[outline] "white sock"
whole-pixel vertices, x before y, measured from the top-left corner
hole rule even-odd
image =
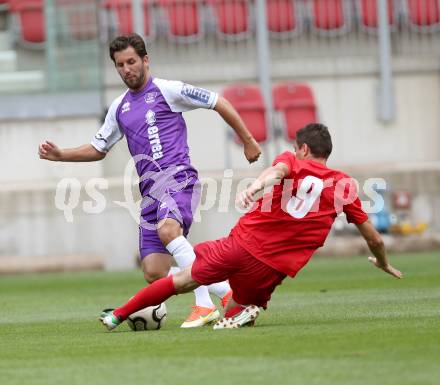
[[[207,286],[200,286],[194,290],[195,298],[195,302],[197,306],[205,307],[210,308],[214,308],[215,306],[211,299]]]
[[[193,248],[184,236],[179,236],[169,243],[166,247],[175,260],[179,268],[183,269],[189,266],[194,262],[195,258],[195,254]],[[195,302],[197,306],[212,308],[215,306],[211,299],[209,295],[208,288],[205,286],[201,286],[194,290],[195,296]]]
[[[223,281],[218,283],[212,284],[208,286],[208,291],[221,299],[231,290],[229,283],[227,281]]]
[[[169,243],[166,247],[168,251],[174,258],[179,268],[183,269],[189,266],[194,262],[195,258],[195,254],[193,248],[183,235],[176,238]]]

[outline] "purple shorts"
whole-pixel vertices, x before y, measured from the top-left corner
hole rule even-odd
[[[165,196],[160,200],[146,200],[148,205],[142,209],[139,228],[139,248],[141,261],[146,256],[152,253],[160,253],[169,254],[159,237],[157,226],[158,222],[166,218],[172,218],[181,224],[183,230],[183,234],[186,238],[193,220],[193,215],[200,201],[200,185],[198,181],[194,184],[192,184],[177,192],[171,192]]]

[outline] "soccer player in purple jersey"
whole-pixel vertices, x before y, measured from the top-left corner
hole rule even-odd
[[[121,78],[129,89],[113,101],[102,126],[90,143],[76,148],[61,149],[48,140],[39,145],[39,158],[54,161],[95,161],[103,159],[114,144],[125,136],[139,176],[139,186],[142,197],[139,237],[140,256],[145,279],[150,283],[169,274],[171,267],[176,264],[181,269],[190,266],[195,258],[194,250],[186,238],[193,219],[193,213],[199,201],[200,187],[197,172],[190,163],[186,124],[181,113],[198,108],[214,109],[236,133],[244,144],[244,156],[251,163],[257,160],[261,153],[260,147],[248,130],[236,111],[224,98],[213,92],[177,81],[169,81],[153,77],[150,72],[149,62],[144,41],[138,34],[116,37],[109,45],[110,56]],[[226,281],[207,286],[203,286],[195,290],[196,306],[181,327],[197,327],[213,321],[220,316],[209,295],[209,291],[220,297],[225,305],[231,294],[229,285]]]

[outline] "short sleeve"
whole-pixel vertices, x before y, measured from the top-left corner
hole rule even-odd
[[[92,146],[97,150],[101,152],[107,153],[118,141],[122,139],[124,135],[118,124],[117,119],[117,113],[118,107],[121,102],[125,94],[114,100],[109,109],[106,116],[103,124],[99,130],[93,138],[91,142]]]
[[[218,99],[218,93],[178,81],[172,81],[155,78],[153,81],[160,90],[172,112],[185,112],[199,108],[214,109]]]
[[[358,186],[356,181],[352,178],[347,175],[342,174],[342,178],[339,179],[335,187],[335,208],[338,213],[342,211],[346,214],[347,223],[361,224],[369,219],[368,218],[367,214],[363,211],[360,200],[358,196]]]
[[[343,210],[346,215],[347,221],[349,223],[357,224],[361,224],[368,220],[368,218],[367,214],[363,211],[360,200],[359,198],[356,198],[354,202],[351,203],[344,206]]]
[[[281,154],[276,157],[272,164],[272,166],[274,166],[279,163],[283,163],[287,166],[289,170],[289,174],[291,175],[293,170],[295,169],[296,158],[294,154],[288,151],[285,151],[285,152]]]

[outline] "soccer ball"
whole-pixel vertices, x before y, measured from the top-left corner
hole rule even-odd
[[[130,315],[126,320],[130,328],[134,331],[156,330],[160,329],[163,325],[166,319],[167,315],[167,309],[165,303],[154,306],[147,307],[136,312]]]

